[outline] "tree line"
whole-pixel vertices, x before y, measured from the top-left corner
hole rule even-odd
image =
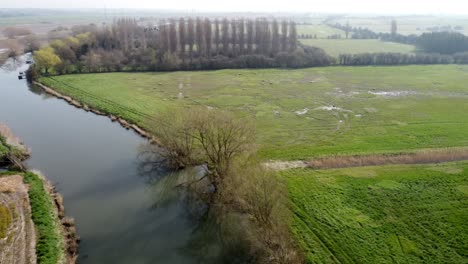
[[[463,53],[457,53],[453,55],[448,55],[432,53],[420,54],[387,53],[372,53],[350,54],[340,54],[338,61],[338,65],[349,66],[356,66],[379,65],[413,65],[418,64],[422,65],[429,64],[468,64],[468,51]]]
[[[468,51],[468,37],[460,33],[451,31],[439,32],[430,32],[419,35],[412,34],[410,35],[406,35],[398,34],[397,29],[397,23],[394,19],[391,24],[391,33],[377,33],[366,28],[356,27],[349,27],[349,25],[343,25],[338,23],[328,26],[343,30],[349,30],[353,32],[352,39],[379,39],[386,41],[396,42],[405,44],[416,45],[422,52],[432,53],[447,54],[445,55],[460,53]]]
[[[295,22],[271,20],[262,18],[256,19],[232,19],[186,18],[161,20],[157,26],[142,26],[133,18],[119,18],[110,26],[99,27],[95,25],[76,26],[72,28],[73,36],[62,39],[52,41],[50,45],[36,53],[36,61],[39,71],[49,73],[53,69],[53,73],[62,74],[80,72],[137,71],[194,70],[232,68],[306,67],[331,65],[332,60],[322,49],[306,47],[299,45]]]

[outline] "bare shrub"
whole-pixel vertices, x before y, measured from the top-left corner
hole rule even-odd
[[[251,161],[243,160],[231,169],[231,177],[227,178],[222,194],[222,201],[237,209],[238,212],[247,216],[248,221],[238,223],[242,225],[251,246],[252,253],[256,258],[256,263],[302,263],[302,257],[298,251],[297,246],[293,238],[288,224],[291,217],[288,205],[288,200],[286,186],[271,169],[269,170],[259,164],[256,160],[249,157]]]
[[[6,27],[3,31],[3,33],[6,37],[11,39],[12,38],[19,36],[23,36],[28,35],[33,33],[28,29],[26,28],[17,27],[9,26],[11,27]]]
[[[180,109],[173,109],[160,114],[156,116],[151,127],[151,130],[158,140],[158,145],[164,146],[162,148],[155,145],[146,147],[146,153],[152,155],[154,160],[172,169],[179,169],[194,165],[198,162],[197,157],[197,150],[195,145],[194,130],[190,122],[191,116],[191,112],[185,112]]]
[[[201,149],[202,159],[207,165],[209,170],[208,175],[216,190],[228,173],[235,159],[254,150],[254,146],[255,134],[253,126],[249,121],[235,118],[232,114],[217,110],[210,110],[206,108],[199,108],[193,111],[191,125],[194,129],[194,138]]]
[[[152,130],[159,142],[158,142],[164,149],[154,149],[155,156],[159,155],[162,161],[171,168],[184,168],[188,166],[203,164],[207,164],[208,172],[206,175],[216,192],[227,174],[231,165],[236,158],[249,152],[254,149],[254,144],[255,136],[254,129],[250,122],[245,120],[237,119],[231,114],[217,110],[210,110],[202,107],[190,109],[189,111],[179,110],[171,110],[156,117],[153,125]]]
[[[260,165],[255,156],[255,130],[252,124],[246,120],[236,118],[231,114],[218,110],[211,110],[204,107],[187,110],[173,110],[160,115],[154,120],[153,131],[163,149],[153,146],[148,147],[147,152],[157,164],[163,161],[175,168],[182,168],[194,165],[204,164],[206,171],[204,176],[190,180],[183,185],[197,193],[197,198],[207,204],[206,218],[216,222],[204,226],[210,228],[215,227],[213,231],[221,240],[220,248],[225,256],[238,257],[242,258],[243,252],[249,251],[248,255],[258,263],[301,263],[301,257],[297,250],[288,225],[290,219],[288,205],[287,192],[285,186],[273,172]],[[200,251],[206,250],[201,247]]]
[[[6,46],[8,50],[8,57],[13,58],[14,58],[20,55],[22,51],[21,49],[21,45],[18,40],[14,39],[8,39],[6,42]]]

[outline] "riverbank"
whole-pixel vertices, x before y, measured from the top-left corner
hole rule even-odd
[[[65,101],[74,107],[82,109],[88,112],[91,112],[97,115],[103,116],[107,116],[112,122],[117,122],[126,129],[131,129],[141,136],[152,141],[157,141],[150,133],[146,131],[142,128],[137,125],[133,124],[129,121],[128,121],[123,118],[110,113],[105,112],[89,106],[76,100],[69,96],[62,94],[51,88],[39,82],[35,81],[34,80],[34,84],[38,86],[44,90],[47,93]]]
[[[65,216],[63,201],[62,197],[48,180],[37,171],[20,172],[8,170],[0,173],[0,253],[1,263],[11,264],[48,263],[52,264],[63,263],[75,263],[77,258],[79,238],[77,237],[73,219]],[[29,157],[31,151],[26,148],[19,138],[15,137],[11,131],[6,125],[0,124],[0,146],[2,150],[4,167],[26,169],[22,163],[23,159],[17,159],[14,157]]]

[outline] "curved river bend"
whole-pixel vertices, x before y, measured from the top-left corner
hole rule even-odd
[[[66,210],[66,214],[75,218],[81,241],[79,263],[196,263],[186,252],[185,247],[189,242],[193,227],[180,202],[171,202],[163,207],[153,208],[159,197],[157,187],[150,180],[138,174],[137,154],[139,146],[147,142],[132,131],[126,130],[116,123],[112,123],[107,117],[98,116],[70,106],[66,102],[46,95],[39,89],[27,85],[26,81],[17,79],[18,72],[26,70],[27,66],[21,62],[9,63],[0,68],[0,122],[6,123],[32,150],[32,156],[28,163],[29,167],[40,170],[56,185],[58,190],[64,197]]]

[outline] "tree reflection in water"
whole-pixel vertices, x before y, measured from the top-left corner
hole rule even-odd
[[[213,189],[203,177],[207,171],[205,166],[192,167],[177,171],[172,171],[166,168],[163,161],[158,153],[162,149],[149,144],[140,148],[138,163],[138,172],[151,187],[154,202],[150,210],[163,209],[177,202],[184,207],[184,218],[191,222],[193,227],[190,240],[185,247],[180,249],[184,253],[195,259],[200,263],[250,263],[254,261],[249,253],[248,240],[243,229],[243,223],[247,221],[246,216],[238,213],[233,213],[220,203],[209,204],[207,201],[217,200],[207,198],[212,195]]]

